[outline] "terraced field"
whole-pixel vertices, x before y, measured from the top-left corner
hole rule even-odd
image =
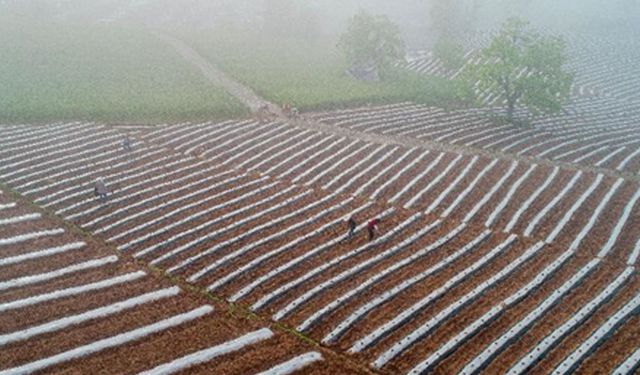
[[[119,373],[167,374],[176,372],[235,374],[287,374],[304,369],[305,373],[323,374],[328,372],[354,374],[364,373],[352,366],[344,365],[330,354],[324,353],[277,329],[268,328],[255,318],[230,315],[226,305],[183,290],[146,269],[138,266],[125,255],[120,255],[58,219],[10,194],[0,192],[0,350],[0,374],[59,373]]]
[[[435,110],[409,104],[346,110],[315,116],[329,126],[314,128],[281,123],[259,124],[249,120],[147,127],[113,127],[81,123],[55,124],[45,127],[1,126],[0,181],[10,189],[112,245],[124,258],[138,260],[248,311],[291,328],[337,353],[380,373],[556,373],[632,372],[639,363],[640,332],[636,315],[640,301],[639,280],[635,269],[639,252],[640,188],[634,175],[640,168],[640,159],[622,150],[595,168],[580,169],[581,161],[606,158],[596,153],[579,161],[572,159],[592,152],[581,134],[545,155],[515,159],[511,153],[473,153],[482,143],[466,146],[464,154],[445,146],[442,151],[403,145],[399,136],[368,137],[368,132],[393,135],[411,129],[411,117],[423,116],[444,135],[453,130]],[[105,204],[92,198],[93,181],[102,176],[113,192]],[[364,226],[369,218],[382,217],[378,237],[367,242]],[[325,360],[303,370],[329,374],[340,361]],[[245,366],[260,362],[257,355],[249,360],[213,361],[221,366]],[[347,237],[345,220],[353,215],[359,223],[355,237]],[[125,132],[136,139],[129,153],[119,147]],[[214,342],[225,342],[252,330],[245,328]],[[161,364],[205,347],[199,347],[155,362]],[[563,155],[563,163],[549,163],[550,155]],[[50,229],[46,226],[26,229],[24,233]],[[290,357],[318,350],[295,350]],[[288,360],[282,356],[262,367]],[[455,143],[443,138],[440,144]],[[286,353],[287,345],[276,347]]]

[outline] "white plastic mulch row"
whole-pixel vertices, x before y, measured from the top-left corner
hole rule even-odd
[[[460,298],[414,330],[403,338],[397,341],[386,351],[376,358],[373,364],[376,368],[380,368],[399,355],[405,350],[423,337],[429,333],[461,308],[480,296],[496,284],[503,280],[526,262],[537,254],[544,247],[544,243],[538,243],[529,248],[521,255],[488,279],[481,283],[471,291]],[[377,336],[373,336],[367,339],[379,339],[379,332]],[[415,313],[409,309],[409,317]],[[405,321],[408,317],[404,317],[401,321]]]
[[[426,256],[450,241],[461,232],[465,227],[464,223],[424,248],[412,253],[388,267],[370,277],[365,281],[360,283],[355,287],[326,305],[306,319],[303,323],[298,326],[297,331],[305,331],[325,315],[333,311],[350,299],[361,293],[387,276],[410,264]],[[420,231],[422,234],[409,237],[399,245],[394,246],[394,248],[407,246],[427,233],[430,229],[435,227],[440,222],[435,222],[434,224]],[[348,275],[347,272],[351,273],[358,272],[362,267],[372,263],[373,259],[370,261],[366,261],[339,275],[342,279]],[[335,277],[333,280],[339,277]]]
[[[291,145],[276,152],[248,169],[250,171],[257,170],[265,165],[272,164],[273,160],[283,155],[291,155],[291,151],[296,148],[300,147],[301,149],[300,153],[304,152],[308,152],[310,148],[317,146],[320,143],[326,141],[326,137],[320,135],[316,132],[313,132],[312,134],[301,140],[297,142],[293,142]],[[321,139],[314,144],[309,146],[305,146],[307,142],[319,137]],[[294,138],[288,140],[290,142],[294,140]],[[275,167],[275,165],[269,168]]]
[[[178,213],[186,211],[191,208],[200,206],[223,196],[231,194],[241,189],[250,188],[254,189],[233,200],[232,204],[249,196],[254,194],[261,189],[261,187],[255,188],[256,185],[259,185],[267,179],[265,178],[260,179],[236,186],[229,190],[227,190],[186,206],[180,207],[153,220],[142,223],[137,226],[108,239],[109,241],[113,241],[151,226],[163,220],[171,217]],[[118,246],[118,250],[125,250],[158,234],[165,231],[161,228],[155,231],[133,239],[122,245]],[[194,218],[200,217],[205,215],[212,211],[219,209],[223,205],[215,205],[210,208],[188,216],[180,221],[175,221],[171,223],[169,229],[182,224]],[[228,204],[226,202],[222,204]]]
[[[204,236],[199,237],[164,254],[148,262],[152,265],[158,264],[179,254],[192,248],[197,245],[215,238],[262,217],[270,215],[276,211],[290,206],[303,199],[313,192],[311,190],[307,190],[288,198],[281,202],[264,209],[254,214],[232,223],[222,228],[208,231]],[[234,216],[250,209],[245,207],[221,216],[218,218],[218,222]],[[284,190],[264,201],[265,203],[278,198],[294,189],[294,186]],[[255,202],[251,208],[255,208],[261,204],[261,202]],[[271,224],[269,222],[265,224]]]
[[[491,232],[486,230],[457,251],[433,266],[408,279],[403,281],[392,288],[373,298],[368,302],[362,305],[341,322],[328,334],[322,339],[323,343],[329,343],[333,342],[337,339],[350,327],[357,321],[363,318],[365,314],[384,303],[396,295],[439,271],[464,255],[475,249],[490,236]],[[429,246],[429,248],[437,248],[439,241]]]
[[[326,140],[332,142],[327,145],[321,144],[316,151],[312,152],[312,148],[293,154],[282,162],[265,171],[265,174],[269,174],[282,166],[294,158],[304,155],[304,159],[294,165],[284,172],[279,173],[279,178],[284,179],[296,174],[298,170],[306,166],[306,164],[315,159],[321,155],[330,151],[336,146],[344,142],[347,138],[343,137],[333,140],[336,137],[332,136]],[[322,160],[318,164],[324,163],[326,161]],[[311,169],[310,167],[305,169]]]
[[[280,266],[252,282],[249,287],[254,288],[258,285],[295,266],[308,259],[329,249],[338,244],[346,238],[347,234],[343,236],[334,238],[328,242],[320,245]],[[265,295],[252,305],[251,309],[255,311],[261,308],[274,299],[308,279],[325,270],[326,268],[331,267],[331,263],[325,263],[324,265],[311,271],[300,278],[288,283]],[[334,258],[334,262],[339,261],[363,251],[370,247],[365,245],[354,251],[345,254],[346,257]],[[389,215],[395,211],[392,207],[377,217],[383,218]],[[373,243],[377,243],[382,242],[393,233],[390,232],[374,241]],[[366,224],[364,223],[357,227],[357,230],[364,228]],[[317,234],[321,233],[319,230]]]
[[[399,171],[392,177],[388,178],[386,182],[382,184],[370,195],[371,199],[375,200],[386,188],[398,180],[402,180],[404,175],[413,168],[425,159],[429,154],[430,156],[430,151],[426,151],[422,152],[420,156],[416,158],[410,163],[407,164]]]
[[[233,183],[247,176],[239,175],[224,180],[205,187],[178,198],[161,203],[144,210],[129,215],[110,224],[95,230],[94,233],[98,234],[106,232],[114,228],[152,212],[159,212],[165,208],[180,202],[183,202],[198,195],[209,192],[227,184]],[[122,232],[108,239],[111,242],[154,224],[162,220],[170,217],[178,213],[200,205],[224,195],[229,194],[226,190],[213,196],[209,196],[204,200],[181,206],[168,213],[162,215],[150,221],[146,221],[139,225]],[[140,203],[145,202],[143,201],[131,206],[129,210],[125,210],[125,212],[135,212],[135,208],[139,207]],[[251,183],[244,185],[244,187],[255,184],[254,180]],[[184,187],[189,188],[193,185],[189,184]],[[202,182],[208,182],[207,178]],[[211,178],[214,178],[219,176],[215,176]],[[160,194],[158,197],[162,197]]]
[[[620,187],[624,181],[623,179],[618,179],[615,184],[611,187],[607,193],[600,202],[592,214],[587,223],[576,237],[570,246],[570,248],[574,249],[578,249],[578,248],[586,235],[593,227],[597,221],[601,213],[604,209],[612,197]],[[615,230],[612,234],[617,238],[617,234]],[[617,232],[619,233],[619,229]]]
[[[499,159],[493,159],[491,163],[487,164],[474,179],[462,192],[458,194],[456,198],[443,212],[441,216],[446,217],[450,215],[466,197],[470,194],[472,190],[479,186],[479,181],[491,170],[499,163]]]
[[[101,172],[105,172],[113,170],[117,167],[129,165],[129,161],[134,162],[146,158],[150,158],[164,154],[163,150],[158,149],[153,151],[117,164],[109,164],[107,167],[99,169],[91,169],[87,172],[79,175],[71,173],[71,176],[64,180],[65,183],[82,179],[89,177],[91,181],[81,182],[68,187],[59,189],[49,194],[34,198],[35,203],[41,203],[55,198],[60,196],[64,196],[53,202],[50,202],[50,205],[64,201],[68,197],[67,193],[71,192],[81,187],[85,187],[84,193],[85,192],[89,191],[89,187],[93,187],[93,179],[95,176],[99,176],[106,180],[118,175],[114,173],[106,175],[101,175]],[[58,186],[61,181],[58,181],[54,184],[46,186],[43,190]],[[42,189],[33,189],[33,193],[39,192]],[[47,176],[43,179],[48,180],[50,176]],[[27,192],[22,193],[27,194]]]
[[[335,198],[336,194],[332,194],[327,196],[320,200],[272,220],[264,224],[255,227],[233,238],[216,244],[212,247],[193,256],[168,269],[167,272],[172,273],[189,265],[209,255],[214,254],[222,249],[260,232],[299,215],[307,218],[281,231],[245,245],[241,248],[228,254],[193,274],[188,278],[191,282],[195,281],[226,263],[269,241],[277,238],[281,238],[292,231],[314,222],[331,212],[338,209],[352,201],[353,197],[348,199],[313,216],[302,215],[316,208],[321,206]]]
[[[380,171],[374,176],[365,181],[359,187],[353,194],[357,196],[361,195],[368,187],[372,185],[377,184],[379,179],[390,171],[394,168],[404,163],[408,160],[410,156],[416,149],[407,149],[401,156],[397,157],[395,161],[391,163]],[[394,176],[390,176],[387,180],[387,184],[391,181],[397,181],[400,171]],[[384,189],[383,184],[377,188],[380,189]]]
[[[114,154],[122,155],[122,151],[113,147],[121,143],[117,140],[97,147],[93,149],[83,151],[69,155],[62,156],[54,159],[50,159],[45,165],[45,169],[38,169],[30,173],[23,173],[6,181],[11,184],[17,184],[22,181],[28,180],[15,188],[19,191],[27,188],[32,185],[43,182],[49,177],[56,178],[68,173],[76,174],[77,171],[85,169],[88,164],[93,166],[102,164],[106,162],[111,162],[119,157],[110,158],[101,162],[93,163],[90,161]],[[46,173],[51,173],[51,169],[58,170],[82,163],[82,167],[68,169],[56,174],[47,174],[45,177],[35,178]],[[52,168],[46,168],[46,165],[52,162],[55,161]],[[31,170],[35,167],[33,166],[28,169]],[[111,149],[111,152],[106,151]]]
[[[317,352],[310,352],[296,357],[290,360],[276,366],[266,371],[262,372],[256,375],[287,375],[299,372],[300,371],[309,365],[315,362],[323,360],[323,358],[321,354]]]
[[[307,187],[318,181],[326,175],[330,174],[341,166],[346,164],[351,166],[341,173],[336,176],[328,183],[322,186],[323,189],[328,189],[330,184],[332,184],[347,173],[355,169],[356,166],[359,166],[370,160],[383,146],[380,146],[363,144],[363,145],[352,152],[337,162],[332,164],[322,172],[316,175],[312,179],[305,183]],[[349,162],[350,159],[366,149],[368,156],[356,163]]]
[[[585,356],[589,353],[603,340],[610,336],[615,329],[640,307],[640,293],[636,295],[594,332],[572,353],[552,371],[554,375],[561,375],[571,373],[583,360]]]
[[[213,311],[213,307],[209,306],[203,306],[189,312],[177,315],[149,325],[107,338],[60,353],[47,358],[42,359],[31,362],[18,367],[0,371],[0,375],[18,375],[29,374],[46,369],[50,367],[76,359],[85,357],[92,354],[129,343],[189,322],[207,315]]]
[[[460,373],[468,375],[477,373],[484,365],[498,353],[512,340],[518,337],[529,327],[562,298],[572,290],[592,272],[601,261],[597,259],[593,259],[577,272],[568,280],[552,293],[539,305],[514,325],[506,332],[495,341],[487,346],[481,353],[469,362]]]
[[[631,214],[633,208],[640,198],[640,190],[639,188],[627,203],[625,207],[621,216],[612,231],[607,242],[600,251],[597,256],[602,258],[606,256],[612,250],[614,245],[617,241],[620,234],[627,223]],[[632,253],[627,263],[632,266],[635,261]]]
[[[354,140],[338,151],[334,153],[321,163],[312,168],[310,168],[293,179],[293,183],[297,183],[308,175],[313,175],[314,177],[305,184],[310,185],[326,175],[350,158],[367,147],[366,144],[361,145],[346,155],[343,155],[359,142],[358,140]],[[330,167],[322,169],[322,166],[330,166]]]
[[[74,273],[75,273],[101,267],[105,265],[114,263],[118,261],[118,256],[109,256],[80,263],[52,271],[40,274],[20,277],[15,279],[0,281],[0,291],[16,288],[51,280],[57,278]]]
[[[42,214],[36,213],[30,213],[32,214],[27,214],[10,218],[0,219],[0,226],[5,225],[16,224],[35,220],[40,218]]]
[[[256,267],[266,261],[294,247],[307,241],[314,236],[319,235],[328,229],[344,222],[344,218],[340,218],[324,225],[281,246],[256,258],[225,276],[217,280],[208,287],[209,290],[213,290],[225,284],[234,278]],[[293,266],[293,264],[288,264],[276,268],[264,275],[256,278],[249,284],[240,289],[228,299],[231,302],[235,302],[242,298],[253,290],[259,285],[274,277],[278,274]],[[352,216],[356,215],[361,212],[370,207],[372,203],[367,203],[351,212]],[[339,208],[335,206],[326,211],[331,212]],[[304,225],[315,222],[309,220]],[[333,241],[334,244],[338,242]]]
[[[130,185],[125,188],[120,190],[119,193],[124,193],[116,198],[113,198],[109,200],[110,205],[122,202],[150,191],[155,191],[165,186],[174,184],[176,182],[171,177],[177,174],[194,169],[197,169],[207,163],[205,160],[194,164],[190,164],[176,169],[173,169],[169,172],[156,174],[144,181]],[[69,220],[76,219],[83,216],[86,216],[101,209],[101,206],[97,206],[91,207],[66,217]],[[157,181],[161,181],[163,180],[168,180],[168,181],[155,185],[151,185],[146,188],[138,189],[137,188]],[[170,168],[171,164],[165,167]]]
[[[23,242],[44,237],[57,235],[61,234],[65,232],[61,227],[56,229],[39,231],[10,237],[6,238],[0,238],[0,246],[12,245]]]
[[[86,244],[83,242],[76,242],[60,246],[47,248],[48,249],[39,250],[15,256],[10,257],[0,258],[0,266],[4,266],[16,264],[31,260],[38,259],[67,252],[84,248]]]
[[[515,193],[518,189],[529,177],[533,172],[537,166],[536,164],[532,164],[527,171],[514,182],[509,190],[504,197],[489,216],[485,223],[485,227],[491,227],[496,220],[512,198]]]
[[[85,127],[91,124],[82,124],[78,122],[74,122],[72,123],[63,123],[49,124],[46,126],[39,127],[27,126],[22,126],[19,130],[8,132],[3,126],[2,133],[2,145],[9,147],[16,144],[27,142],[35,136],[40,137],[45,137],[50,136],[53,134],[60,133],[64,131],[72,131],[79,127]]]
[[[629,375],[634,373],[640,366],[640,348],[638,348],[622,363],[615,368],[611,374],[612,375]]]
[[[107,185],[113,187],[113,184],[119,184],[130,179],[146,175],[148,173],[152,173],[161,169],[167,165],[162,165],[173,157],[166,156],[159,158],[154,158],[146,163],[126,171],[127,175],[123,177],[124,172],[117,171],[110,174],[101,176]],[[36,198],[35,202],[40,204],[45,207],[50,207],[83,195],[88,195],[93,192],[93,181],[87,181],[77,186],[71,186],[61,190]],[[89,202],[93,199],[86,199],[62,210],[58,210],[62,213],[66,212]],[[157,150],[143,157],[159,156],[164,153],[163,150]],[[83,189],[70,194],[68,193],[79,188]],[[185,158],[177,163],[182,162]],[[155,165],[155,168],[150,168]]]
[[[214,143],[216,147],[209,148],[202,152],[202,157],[208,157],[213,154],[216,159],[223,155],[229,154],[233,154],[238,150],[250,143],[250,141],[238,142],[245,137],[251,140],[255,140],[259,137],[263,137],[274,134],[283,129],[284,125],[279,125],[273,130],[261,135],[257,135],[265,129],[271,128],[275,125],[272,123],[268,123],[266,124],[262,124],[247,132],[233,132],[222,137],[233,135],[240,133],[240,135],[235,136],[223,142]],[[234,146],[230,149],[226,150],[226,146]]]
[[[264,328],[250,333],[230,341],[190,354],[154,368],[140,373],[139,375],[169,375],[210,361],[216,358],[242,349],[253,344],[270,339],[274,335],[271,330]]]
[[[328,280],[318,284],[300,296],[276,313],[277,318],[282,318],[296,309],[313,297],[324,290],[332,287],[338,283],[348,279],[357,274],[401,251],[432,231],[442,223],[438,220],[417,231],[399,243],[384,251],[353,266]],[[327,305],[300,324],[297,329],[300,331],[305,331],[321,317],[339,306],[342,302],[339,302],[332,306],[331,304]],[[409,256],[403,260],[406,261],[413,256]],[[363,287],[361,283],[358,288]],[[409,263],[404,262],[403,266]]]
[[[524,298],[530,293],[535,290],[560,268],[575,252],[567,250],[546,267],[539,273],[527,284],[509,297],[497,304],[483,315],[465,328],[459,333],[447,342],[441,346],[426,359],[421,362],[410,371],[411,375],[421,374],[428,371],[435,365],[486,325],[493,321],[498,315],[508,308]]]
[[[426,208],[425,212],[430,213],[437,208],[440,204],[450,193],[452,191],[457,188],[460,183],[468,174],[475,165],[478,160],[478,156],[474,156],[464,169],[460,172],[454,181],[451,182],[447,188],[443,190],[433,202]]]
[[[310,130],[305,130],[293,136],[289,137],[287,131],[280,136],[285,138],[281,141],[276,143],[256,154],[238,165],[238,168],[248,168],[249,171],[253,171],[257,169],[261,166],[270,162],[279,156],[302,144],[315,137],[317,133],[314,133]],[[248,167],[251,163],[258,161],[254,166]],[[290,143],[294,143],[292,145],[283,148],[283,146]],[[310,132],[313,135],[309,136]],[[276,150],[281,149],[280,152]]]
[[[21,155],[23,158],[35,153],[35,155],[26,159],[21,159],[10,164],[3,165],[3,170],[10,169],[22,165],[28,165],[19,169],[4,173],[0,176],[4,181],[15,175],[22,175],[24,172],[33,170],[39,168],[53,166],[57,165],[58,161],[53,155],[63,153],[66,155],[73,152],[86,148],[90,149],[94,146],[103,144],[106,142],[112,141],[121,137],[120,135],[106,135],[109,133],[102,133],[102,137],[90,143],[84,143],[76,146],[65,148],[64,145],[71,142],[66,142],[63,144],[58,144],[59,150],[44,154],[40,154],[40,150],[35,150],[27,155]],[[42,159],[47,160],[46,162],[36,164],[34,160],[40,160]],[[73,138],[73,142],[82,141],[84,139]]]
[[[604,176],[598,173],[597,177],[588,189],[584,191],[582,195],[578,199],[571,207],[570,209],[566,211],[562,218],[556,225],[553,231],[547,236],[546,240],[547,244],[553,242],[564,228],[576,212],[598,187],[601,183]]]
[[[583,173],[582,171],[578,171],[561,191],[555,194],[554,198],[530,221],[527,227],[524,232],[524,236],[530,237],[535,229],[545,216],[560,202],[575,185],[578,180],[582,177]]]
[[[193,226],[163,241],[151,246],[149,246],[135,253],[134,257],[138,258],[146,255],[162,247],[166,247],[169,244],[184,238],[196,232],[228,219],[278,198],[289,193],[296,186],[290,186],[284,190],[251,204],[245,205],[237,209],[207,221],[197,226]],[[279,182],[275,182],[271,184],[228,202],[226,202],[207,210],[209,213],[243,200],[252,198],[274,187]],[[157,234],[168,230],[186,222],[182,220],[163,228],[161,228]],[[188,249],[187,247],[177,249],[181,251]],[[199,212],[198,217],[203,216]],[[190,218],[187,222],[194,218]],[[198,239],[196,242],[200,242]]]
[[[2,204],[0,204],[0,210],[11,209],[9,208],[14,208],[18,205],[14,202],[10,202],[12,203]]]
[[[64,134],[52,137],[49,137],[42,141],[33,141],[26,145],[12,148],[3,149],[3,152],[11,152],[10,156],[5,158],[0,159],[6,169],[7,168],[15,166],[16,162],[10,164],[11,161],[34,155],[37,155],[33,158],[41,158],[44,156],[63,152],[67,149],[65,146],[79,142],[83,140],[96,138],[96,135],[102,135],[110,132],[104,132],[100,134],[96,134],[94,129],[86,128],[79,132],[76,132],[74,137],[70,137],[69,134]],[[29,149],[26,152],[18,153],[16,151],[24,150]],[[37,148],[42,145],[47,145],[44,147]],[[57,143],[60,139],[64,142]],[[19,161],[18,163],[23,163],[23,161]],[[47,153],[46,151],[51,151]]]
[[[30,327],[14,332],[0,335],[0,347],[20,341],[24,341],[36,336],[68,329],[76,325],[93,320],[115,315],[138,306],[170,297],[178,295],[181,289],[177,287],[173,287],[166,289],[160,290],[144,294],[78,314],[74,315],[69,315],[59,319],[51,321],[35,326]]]
[[[60,290],[57,290],[52,292],[34,296],[30,296],[23,299],[0,303],[0,312],[2,312],[19,309],[26,307],[67,297],[79,295],[85,293],[108,288],[114,286],[137,280],[147,275],[141,271],[131,273],[92,283]]]
[[[442,180],[463,158],[463,154],[458,154],[446,167],[441,173],[430,181],[430,183],[412,197],[404,206],[405,208],[409,209],[419,200],[430,190]]]
[[[619,289],[632,275],[634,270],[633,267],[628,267],[597,296],[590,301],[577,312],[572,315],[567,321],[548,335],[533,348],[515,365],[509,371],[509,375],[515,375],[524,373],[531,366],[542,357],[568,334],[584,321]]]
[[[470,210],[462,221],[466,223],[470,222],[480,209],[491,200],[496,193],[513,174],[517,167],[519,163],[512,161],[507,172],[501,177],[499,181],[495,183],[491,190],[486,193],[481,200],[477,202],[475,206]]]
[[[556,165],[553,169],[551,174],[547,176],[547,177],[543,184],[535,191],[522,203],[517,211],[506,226],[504,230],[505,233],[511,232],[521,216],[532,204],[551,184],[559,173],[559,169]]]
[[[348,351],[352,353],[360,352],[370,346],[382,337],[408,320],[435,300],[446,293],[449,290],[470,276],[508,248],[516,241],[517,236],[513,235],[511,236],[475,262],[470,266],[461,271],[447,281],[444,285],[433,291],[426,296],[398,314],[395,317],[354,343]],[[447,316],[456,310],[481,292],[476,289],[469,294],[450,306],[436,317],[440,316],[445,312]],[[489,286],[486,282],[479,286],[485,289]]]
[[[81,166],[63,170],[57,173],[47,175],[39,179],[30,180],[26,183],[16,188],[24,195],[35,194],[49,189],[53,189],[62,185],[87,178],[91,179],[104,173],[122,167],[128,167],[138,161],[161,153],[159,149],[152,153],[148,153],[149,149],[143,149],[135,152],[140,154],[138,155],[126,153],[120,150],[116,150],[117,156],[94,163],[89,163],[79,160],[68,164],[75,165],[81,164]],[[65,189],[58,189],[55,196],[60,195],[75,189],[82,183],[78,181],[75,185]],[[25,190],[28,187],[43,182],[48,183],[40,187],[35,187]],[[103,157],[103,154],[93,158]],[[45,200],[41,198],[38,202]],[[50,184],[49,181],[56,181]],[[100,165],[105,165],[99,169]],[[47,196],[48,200],[52,196]],[[84,171],[83,174],[78,172]]]
[[[300,151],[288,154],[289,156],[278,163],[274,164],[262,173],[269,175],[278,169],[297,158],[304,156],[303,160],[299,162],[293,167],[288,169],[286,173],[279,175],[283,178],[307,162],[313,159],[322,153],[325,152],[344,140],[346,138],[338,138],[333,135],[327,136],[322,133],[320,140],[312,145],[306,147],[302,147]]]
[[[620,162],[620,164],[615,168],[619,171],[620,171],[624,170],[631,161],[635,158],[639,156],[640,156],[640,148],[637,149],[637,150],[630,154],[624,159]]]
[[[171,155],[166,157],[157,159],[147,164],[144,164],[134,169],[124,172],[117,172],[112,175],[104,177],[107,187],[111,186],[118,187],[119,185],[131,180],[142,177],[147,177],[152,176],[156,173],[170,167],[190,161],[186,158],[166,164],[166,162],[173,158]],[[95,197],[90,193],[93,193],[93,186],[87,186],[87,188],[75,193],[67,195],[55,201],[44,204],[45,207],[49,207],[71,199],[85,195],[91,195],[90,197],[64,207],[56,211],[56,215],[61,215],[85,205],[96,201]],[[149,181],[146,178],[141,181],[131,185],[126,185],[119,189],[119,193],[124,193],[144,185]],[[70,219],[74,215],[66,215],[65,218]],[[111,180],[112,176],[116,178]]]
[[[326,262],[280,288],[277,289],[280,294],[283,290],[288,290],[312,278],[330,268],[365,251],[370,249],[374,246],[385,242],[407,228],[414,224],[422,215],[416,214],[406,219],[388,232],[371,242],[361,246],[358,248],[345,253]],[[310,296],[318,292],[326,286],[324,282],[310,291],[302,295],[274,314],[272,318],[275,320],[280,320],[296,308]],[[370,260],[377,259],[375,258],[370,258]]]
[[[423,170],[411,180],[405,184],[403,188],[387,201],[393,203],[395,202],[407,192],[420,180],[424,177],[439,164],[442,159],[446,154],[443,153],[439,153],[437,157]],[[428,154],[426,152],[425,156]]]
[[[232,164],[237,160],[265,145],[277,138],[282,137],[286,138],[289,134],[297,131],[298,130],[290,127],[287,131],[285,125],[280,125],[257,137],[252,137],[229,150],[215,156],[215,159],[222,160],[226,164]],[[232,156],[224,161],[223,155],[230,155]],[[207,150],[205,153],[206,155],[210,154],[211,150]],[[248,145],[250,147],[243,148]]]
[[[250,121],[244,121],[237,123],[232,123],[229,125],[223,125],[224,123],[217,125],[218,128],[215,132],[205,131],[202,136],[196,136],[192,133],[187,133],[188,137],[188,141],[175,146],[175,149],[189,155],[202,148],[206,144],[215,144],[223,137],[229,136],[233,133],[239,132],[254,126],[257,123]]]
[[[312,168],[308,168],[302,173],[293,178],[292,182],[297,183],[308,175],[318,173],[322,165],[328,164],[329,161],[333,162],[337,157],[345,153],[353,146],[358,143],[358,140],[353,140],[344,145],[341,144],[347,140],[347,139],[343,137],[336,144],[340,144],[339,148],[336,150],[332,150],[333,145],[325,150],[320,150],[307,158],[298,166],[293,168],[280,176],[282,178],[288,177],[295,174],[301,167],[306,165],[311,160],[329,151],[332,151],[330,155],[327,159],[322,160],[313,167]]]
[[[341,193],[350,188],[354,184],[356,180],[367,174],[379,165],[387,161],[393,153],[395,153],[398,149],[398,147],[393,147],[390,151],[386,152],[379,160],[377,163],[371,163],[368,167],[361,170],[340,186],[336,188],[332,189],[330,183],[328,189],[328,190],[338,192],[336,193]],[[335,180],[336,184],[339,180]],[[358,163],[354,164],[358,166]]]
[[[172,179],[168,182],[157,186],[163,187],[168,186],[179,185],[175,188],[162,193],[153,195],[145,199],[139,200],[132,204],[101,215],[85,223],[80,225],[84,228],[88,228],[122,213],[136,212],[135,209],[149,205],[153,202],[183,191],[187,191],[194,186],[207,183],[233,172],[229,171],[208,176],[205,178],[190,183],[184,184],[184,182],[192,178],[217,169],[216,166],[196,171],[178,179]],[[119,225],[118,223],[126,221],[130,216],[128,216],[113,223],[96,229],[96,233],[101,233]],[[161,209],[167,202],[153,205],[154,206],[144,211],[150,212]],[[145,190],[150,191],[154,191],[157,187],[150,187],[139,192],[141,194]],[[177,199],[187,199],[187,196],[183,196]],[[136,215],[142,212],[137,210]]]

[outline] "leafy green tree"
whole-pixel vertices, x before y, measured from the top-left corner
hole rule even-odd
[[[518,105],[525,107],[534,115],[556,113],[561,111],[564,104],[568,99],[574,75],[564,69],[566,58],[566,46],[562,38],[542,36],[531,29],[528,23],[516,18],[511,18],[503,26],[501,30],[488,47],[480,52],[483,63],[470,65],[464,70],[468,83],[475,84],[479,93],[485,92],[504,98],[509,122],[513,123],[515,110]]]
[[[375,16],[363,11],[361,11],[351,19],[347,30],[341,37],[338,46],[346,55],[349,63],[352,67],[364,67],[372,65],[376,67],[383,77],[389,73],[394,63],[404,58],[405,54],[405,46],[400,34],[400,30],[398,26],[392,22],[385,16]]]
[[[451,71],[461,69],[465,62],[464,57],[464,49],[462,45],[451,38],[440,38],[434,46],[433,51],[434,55],[443,63],[444,67]]]

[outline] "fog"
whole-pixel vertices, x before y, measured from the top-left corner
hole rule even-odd
[[[399,25],[408,44],[417,46],[428,44],[446,29],[448,33],[463,34],[494,29],[508,16],[519,16],[529,20],[537,27],[566,33],[597,33],[602,34],[640,31],[640,0],[541,0],[533,2],[526,0],[405,0],[399,1],[377,0],[153,0],[0,0],[0,10],[6,15],[24,22],[44,22],[55,20],[67,22],[80,21],[107,23],[122,20],[132,21],[163,28],[177,27],[203,29],[219,26],[258,30],[264,32],[313,33],[319,35],[334,35],[344,29],[347,20],[360,9],[388,16]]]

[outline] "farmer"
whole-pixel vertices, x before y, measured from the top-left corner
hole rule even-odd
[[[268,105],[265,104],[260,107],[257,112],[257,115],[259,123],[262,124],[266,123],[269,120],[270,114]]]
[[[132,150],[131,141],[128,135],[126,135],[122,143],[123,150],[127,152],[129,152]]]
[[[107,200],[108,190],[102,178],[98,178],[95,183],[94,190],[94,194],[99,200],[103,202]]]
[[[355,217],[350,217],[347,222],[348,228],[348,238],[351,238],[353,235],[357,226],[357,224],[354,218]]]
[[[367,226],[369,238],[369,241],[373,240],[375,236],[375,233],[377,229],[377,227],[381,220],[378,218],[376,218],[369,221]]]

